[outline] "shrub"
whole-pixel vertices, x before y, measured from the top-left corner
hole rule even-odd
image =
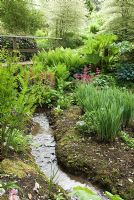
[[[34,91],[32,86],[29,87],[29,81],[30,81],[29,77],[29,72],[24,68],[20,68],[17,63],[13,62],[11,58],[7,58],[6,67],[3,67],[0,63],[0,89],[1,93],[0,104],[0,129],[1,135],[0,140],[1,146],[1,150],[4,154],[5,149],[7,153],[11,146],[15,151],[19,151],[19,150],[24,148],[25,144],[25,140],[23,140],[23,138],[21,130],[25,130],[26,126],[31,115],[34,110],[34,106],[35,100],[36,100]],[[17,143],[22,143],[22,147]]]
[[[58,94],[57,91],[49,86],[46,85],[42,83],[37,83],[34,85],[34,89],[36,94],[36,102],[37,106],[39,104],[41,106],[43,105],[47,107],[52,107],[55,102],[56,102],[58,98]]]
[[[36,41],[38,49],[41,49],[39,50],[43,49],[48,50],[53,48],[53,46],[51,40],[46,38],[43,39],[43,38],[40,39],[39,37],[37,40],[36,38]],[[35,34],[36,36],[40,37],[47,37],[47,33],[40,29],[38,29]]]
[[[118,48],[114,43],[117,39],[117,36],[108,34],[102,34],[89,38],[85,43],[85,44],[82,49],[82,52],[85,57],[87,63],[90,63],[96,65],[94,66],[99,66],[101,70],[110,71],[112,67],[112,66],[118,58],[119,53],[119,49]]]
[[[90,121],[94,128],[91,128],[97,133],[98,137],[102,140],[106,140],[106,141],[114,139],[117,135],[118,132],[121,128],[121,126],[127,126],[134,116],[134,96],[133,94],[126,91],[122,91],[116,88],[102,89],[103,90],[98,89],[98,91],[94,86],[87,84],[80,84],[76,92],[76,96],[78,103],[83,109],[86,113],[87,113],[86,118]]]
[[[118,66],[118,69],[116,75],[118,81],[122,83],[125,83],[134,82],[134,64],[124,63],[125,64],[120,64],[122,65]]]
[[[81,73],[78,73],[74,74],[74,78],[76,78],[76,79],[81,81],[82,82],[87,82],[85,83],[91,82],[94,77],[100,74],[100,70],[97,68],[96,67],[95,72],[92,72],[91,69],[91,65],[88,65],[86,68],[85,66]]]
[[[66,65],[62,64],[58,63],[60,64],[58,64],[51,70],[55,72],[55,75],[57,79],[60,79],[65,80],[69,77],[69,73],[70,74],[68,69]]]
[[[127,41],[123,41],[116,44],[116,45],[119,49],[120,57],[120,61],[121,63],[126,62],[128,61],[132,63],[134,60],[134,48],[132,42]]]
[[[107,87],[115,86],[116,82],[114,77],[109,75],[100,74],[100,75],[94,77],[92,81],[92,83],[94,86],[98,86],[102,88]]]
[[[83,36],[76,34],[75,34],[71,32],[67,33],[65,33],[63,37],[62,35],[62,40],[59,40],[59,44],[63,47],[65,48],[69,48],[73,49],[78,48],[78,47],[83,45],[84,44],[83,39],[84,39]]]

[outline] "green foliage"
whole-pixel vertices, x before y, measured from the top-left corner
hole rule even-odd
[[[60,63],[56,65],[53,69],[53,70],[55,73],[56,78],[59,79],[66,80],[69,76],[70,72],[69,74],[69,69],[67,68],[68,67],[63,64],[60,64]]]
[[[4,25],[5,29],[12,33],[32,33],[32,34],[42,25],[42,21],[40,12],[35,9],[31,4],[30,6],[31,1],[29,0],[0,0],[0,18]]]
[[[70,107],[73,102],[73,94],[65,94],[67,95],[63,94],[59,94],[57,102],[57,107],[61,109],[66,109]]]
[[[94,129],[100,139],[103,141],[103,140],[108,141],[112,141],[116,137],[119,130],[120,130],[122,119],[122,107],[116,103],[111,104],[109,108],[109,106],[103,107],[94,112],[92,116],[91,114],[91,120],[94,127]]]
[[[36,39],[37,45],[37,46],[39,49],[43,49],[47,50],[52,48],[53,47],[53,43],[49,40],[51,39],[46,39],[40,38],[42,39]],[[36,36],[41,37],[47,37],[47,33],[40,29],[38,29],[35,34]]]
[[[5,131],[2,127],[0,130],[0,142],[2,142],[2,154],[6,155],[12,150],[18,152],[24,152],[28,147],[27,145],[28,141],[26,135],[25,137],[23,132],[16,129],[7,128],[6,126]],[[3,142],[4,140],[4,144]]]
[[[1,93],[0,104],[0,128],[1,136],[0,134],[1,150],[3,155],[7,153],[8,151],[12,149],[17,152],[20,151],[24,150],[26,147],[26,140],[23,136],[23,134],[21,130],[24,130],[31,115],[34,110],[35,96],[35,94],[32,87],[29,87],[29,72],[24,68],[20,68],[20,66],[15,62],[19,61],[15,58],[9,57],[1,51],[0,56],[6,59],[6,67],[3,67],[1,63],[0,64],[0,89]]]
[[[98,136],[101,140],[107,140],[105,141],[113,140],[117,135],[122,126],[128,126],[128,125],[134,117],[134,96],[133,94],[126,91],[122,91],[116,88],[101,89],[96,89],[94,86],[87,84],[88,85],[82,84],[78,87],[76,94],[76,97],[78,101],[79,104],[87,114],[86,115],[87,120],[89,120],[89,124],[91,124],[92,130],[91,131],[95,130],[94,131]]]
[[[103,20],[101,16],[98,12],[99,11],[94,12],[96,11],[93,11],[90,16],[89,26],[88,31],[88,35],[97,34],[100,30],[103,23]]]
[[[124,84],[125,83],[134,82],[134,64],[127,63],[123,63],[123,64],[118,65],[118,67],[116,75],[118,81]]]
[[[8,190],[11,189],[20,189],[20,188],[17,183],[16,181],[12,182],[1,182],[0,180],[0,189]]]
[[[132,0],[125,0],[121,1],[117,0],[109,0],[103,2],[101,11],[100,12],[104,19],[104,23],[102,28],[103,32],[109,32],[118,35],[119,40],[123,41],[124,40],[133,41],[134,39],[134,23],[133,25],[134,17],[133,9],[134,5],[134,1]]]
[[[57,48],[57,49],[49,51],[48,52],[44,51],[41,52],[35,57],[34,58],[35,61],[38,62],[42,63],[45,66],[55,66],[59,64],[63,64],[67,66],[68,70],[71,71],[75,70],[81,67],[84,63],[84,59],[80,57],[80,56],[76,50],[67,49],[61,48]]]
[[[65,200],[63,193],[62,194],[60,190],[59,189],[59,193],[54,196],[54,199],[57,200]]]
[[[51,164],[51,176],[48,183],[48,196],[51,197],[52,190],[54,185],[54,180],[56,180],[58,171],[58,168],[56,171],[54,167],[53,169]]]
[[[114,195],[109,192],[105,192],[105,195],[111,200],[124,200],[118,195]]]
[[[118,59],[118,54],[119,52],[118,47],[115,46],[114,43],[117,39],[118,38],[114,35],[106,34],[102,34],[94,37],[89,38],[85,43],[85,44],[83,47],[82,52],[85,56],[87,64],[88,63],[90,63],[95,65],[99,65],[100,69],[102,69],[106,71],[110,70],[110,67],[111,69],[113,63]]]
[[[48,0],[46,4],[44,3],[45,10],[46,14],[47,23],[49,24],[49,30],[50,34],[56,37],[64,38],[66,34],[71,33],[80,33],[84,25],[86,25],[85,23],[88,12],[86,8],[85,1],[83,0],[78,0],[80,1],[74,0],[69,0],[71,1],[63,0]]]
[[[107,87],[115,86],[116,83],[114,78],[112,77],[114,76],[105,75],[102,74],[95,76],[92,81],[92,83],[94,86],[98,86],[102,88]]]
[[[100,197],[91,190],[85,187],[77,186],[78,187],[74,187],[73,190],[72,194],[70,195],[73,197],[77,197],[81,200],[90,200],[88,199],[95,200],[102,200]]]
[[[93,10],[93,5],[91,0],[85,0],[85,3],[87,7],[90,12]]]
[[[114,94],[115,95],[117,96],[117,100],[119,101],[120,105],[124,106],[123,107],[123,123],[124,127],[127,127],[131,122],[134,118],[134,97],[133,93],[129,92],[126,90],[122,91],[124,92],[119,92],[116,90]]]
[[[130,137],[129,134],[126,133],[122,131],[119,133],[119,135],[124,142],[131,148],[134,148],[134,138]]]
[[[43,83],[39,81],[39,82],[34,83],[34,91],[36,94],[36,102],[37,106],[39,104],[40,106],[45,105],[49,107],[53,107],[52,106],[57,100],[58,96],[57,91],[53,88],[49,86],[48,86]]]
[[[118,43],[117,44],[118,48],[119,46],[119,51],[121,55],[128,52],[131,52],[133,48],[132,43],[128,41],[123,41]]]
[[[65,33],[63,37],[62,35],[62,40],[60,40],[58,41],[59,45],[63,47],[64,48],[69,48],[74,49],[79,47],[83,45],[84,44],[83,39],[84,41],[84,37],[79,34],[74,33],[70,32],[69,33]]]

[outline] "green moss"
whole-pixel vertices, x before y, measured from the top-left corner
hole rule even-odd
[[[13,160],[5,159],[1,162],[0,166],[1,170],[5,172],[4,173],[8,174],[12,174],[17,176],[18,178],[22,178],[26,176],[28,172],[29,174],[29,172],[32,173],[36,173],[35,169],[31,166],[18,159],[17,160]]]
[[[7,195],[2,195],[4,196],[0,197],[1,200],[8,200],[8,199]]]
[[[75,128],[73,128],[69,129],[66,133],[66,134],[60,141],[60,143],[64,143],[65,142],[67,144],[66,142],[72,142],[70,143],[74,142],[78,142],[81,138],[79,134],[77,133],[76,132]]]
[[[70,173],[77,174],[81,174],[87,177],[97,183],[101,185],[106,190],[110,191],[114,194],[118,194],[127,200],[132,200],[134,196],[134,191],[130,184],[126,180],[127,175],[128,177],[128,172],[124,170],[124,162],[118,162],[117,158],[124,161],[126,160],[128,168],[131,172],[130,160],[133,162],[133,155],[132,150],[126,147],[120,140],[116,141],[112,144],[106,143],[100,143],[92,137],[87,137],[79,133],[79,132],[75,127],[80,115],[80,110],[77,108],[70,108],[63,113],[54,123],[54,134],[57,141],[56,151],[57,157],[62,166],[66,168]],[[110,158],[110,162],[108,162],[108,158]],[[120,182],[122,182],[122,186],[120,186]],[[127,159],[129,157],[129,162]]]

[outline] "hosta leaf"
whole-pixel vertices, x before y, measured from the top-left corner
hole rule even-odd
[[[73,187],[73,191],[71,195],[74,197],[79,197],[80,200],[103,200],[91,190],[87,188],[78,186],[74,188]]]

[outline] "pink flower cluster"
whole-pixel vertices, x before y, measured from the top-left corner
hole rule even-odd
[[[9,200],[20,200],[20,199],[18,195],[18,190],[16,189],[12,189],[9,193]]]
[[[77,78],[75,79],[80,80],[87,83],[87,82],[91,82],[92,78],[95,76],[99,75],[100,73],[100,69],[97,67],[94,74],[93,72],[92,74],[91,70],[91,66],[92,68],[91,63],[90,66],[89,64],[87,68],[87,65],[85,68],[84,66],[83,73],[79,74],[78,73],[74,74],[74,78]]]

